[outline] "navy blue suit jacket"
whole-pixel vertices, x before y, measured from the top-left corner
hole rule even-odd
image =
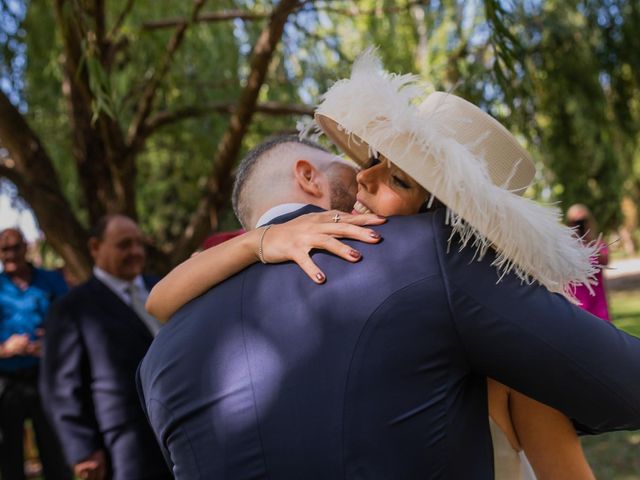
[[[59,435],[68,462],[72,465],[84,459],[95,450],[105,449],[110,461],[113,479],[171,478],[159,448],[142,410],[136,393],[135,374],[138,365],[153,340],[151,333],[134,311],[97,278],[93,277],[53,305],[46,322],[45,346],[40,375],[40,386],[44,405]]]
[[[590,432],[640,428],[640,340],[624,333],[540,287],[523,284],[515,277],[507,275],[500,283],[490,255],[478,262],[470,248],[458,252],[455,240],[447,254],[448,230],[442,211],[392,219],[377,229],[385,239],[378,245],[357,245],[364,259],[355,265],[319,251],[313,258],[327,275],[326,285],[314,285],[295,264],[254,265],[186,305],[159,334],[140,366],[138,380],[144,407],[176,478],[183,479],[456,479],[493,479],[492,449],[488,423],[486,375],[561,410]]]

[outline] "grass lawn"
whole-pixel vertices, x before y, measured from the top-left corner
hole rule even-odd
[[[582,441],[587,457],[597,479],[612,480],[640,480],[640,432],[617,432],[598,436],[584,437]],[[617,292],[610,292],[609,300],[614,322],[618,327],[632,334],[640,337],[640,284],[638,290],[628,290]]]
[[[610,480],[640,480],[640,433],[630,432],[616,432],[612,433],[582,438],[582,443],[587,457],[597,479]]]
[[[638,290],[629,290],[609,293],[609,301],[611,305],[611,310],[613,314],[614,322],[618,327],[632,334],[640,337],[640,284]]]

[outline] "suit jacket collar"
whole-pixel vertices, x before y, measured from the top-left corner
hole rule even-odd
[[[101,306],[105,313],[110,314],[115,321],[126,321],[131,325],[132,329],[143,335],[146,338],[153,339],[152,334],[143,322],[133,310],[115,293],[111,289],[95,276],[92,276],[87,283],[88,287],[95,293],[94,298]],[[145,285],[150,289],[154,284],[147,277],[143,277],[145,281]]]
[[[112,275],[96,266],[93,267],[93,276],[95,277],[112,290],[115,294],[128,303],[126,291],[131,284],[135,284],[137,288],[146,288],[148,292],[150,290],[146,284],[143,276],[139,274],[133,280],[129,281],[118,278]]]
[[[305,206],[305,203],[283,203],[276,205],[265,212],[262,215],[258,220],[254,228],[258,228],[262,226],[266,225],[270,223],[272,219],[276,218],[283,215],[297,210]]]
[[[267,224],[281,224],[305,214],[326,211],[322,208],[314,205],[307,205],[303,207],[294,211],[277,217],[268,222]]]

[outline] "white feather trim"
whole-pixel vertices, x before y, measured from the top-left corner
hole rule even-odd
[[[491,247],[497,255],[493,263],[499,273],[498,281],[511,271],[525,282],[537,281],[551,291],[561,293],[575,302],[574,287],[582,283],[591,288],[599,267],[591,261],[598,251],[595,242],[585,245],[570,228],[560,223],[561,215],[557,208],[543,205],[519,196],[491,182],[483,155],[472,154],[471,145],[463,145],[450,136],[453,128],[463,128],[468,119],[460,118],[459,125],[441,125],[436,114],[421,112],[418,105],[427,91],[416,76],[390,74],[383,71],[375,50],[369,49],[355,61],[351,77],[336,82],[324,96],[316,112],[338,121],[346,136],[356,135],[367,142],[372,152],[397,152],[392,161],[448,206],[447,222],[453,229],[450,240],[458,235],[461,249],[467,246],[475,247],[477,259],[481,259]],[[479,138],[473,143],[482,142],[484,138]]]

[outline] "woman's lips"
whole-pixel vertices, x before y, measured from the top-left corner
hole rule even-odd
[[[373,213],[369,208],[358,200],[354,204],[352,213],[355,214],[362,214]]]

